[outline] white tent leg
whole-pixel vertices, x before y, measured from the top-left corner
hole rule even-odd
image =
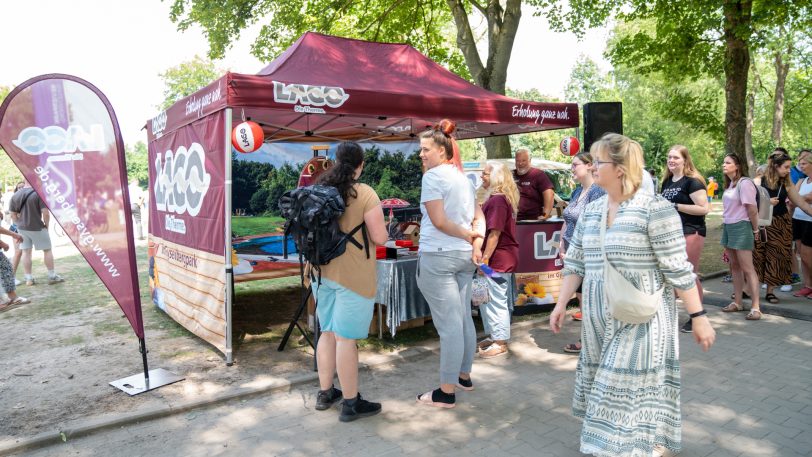
[[[232,112],[232,108],[224,109],[225,123],[224,159],[225,163],[224,197],[225,219],[224,229],[225,245],[225,269],[226,277],[225,284],[226,288],[225,299],[226,331],[225,353],[227,366],[233,365],[233,358],[232,311],[233,283],[233,270],[231,250],[231,239],[232,185],[231,144]]]

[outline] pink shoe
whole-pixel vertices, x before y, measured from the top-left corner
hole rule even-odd
[[[809,286],[805,286],[799,290],[795,293],[792,295],[795,297],[805,297],[812,293],[812,288],[808,287]]]
[[[455,407],[455,403],[434,402],[432,399],[432,390],[417,396],[417,402],[422,404],[436,407],[449,409]]]

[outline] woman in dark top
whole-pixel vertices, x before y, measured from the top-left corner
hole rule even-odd
[[[705,216],[710,208],[707,199],[707,189],[705,181],[701,174],[697,172],[687,148],[681,145],[675,145],[670,148],[667,157],[667,168],[661,189],[662,196],[673,204],[681,219],[686,245],[686,249],[689,262],[693,265],[693,272],[698,274],[700,257],[704,245],[706,234]],[[682,327],[682,332],[692,332],[692,320],[689,319]],[[701,302],[703,298],[703,290],[697,274],[696,283]]]
[[[571,195],[569,203],[563,212],[564,223],[561,230],[562,236],[561,246],[559,251],[561,259],[565,259],[568,246],[574,233],[577,222],[587,204],[605,195],[605,190],[594,184],[593,173],[593,160],[589,152],[583,152],[572,158],[571,169],[573,178],[578,184]],[[569,343],[564,347],[564,351],[570,353],[579,353],[581,349],[581,342]],[[580,307],[583,292],[579,285],[576,294]],[[582,311],[580,310],[573,315],[574,320],[582,321]]]
[[[770,225],[765,228],[760,237],[756,238],[753,256],[754,265],[760,282],[767,285],[765,299],[770,303],[778,303],[778,299],[774,293],[775,287],[790,283],[792,271],[791,267],[792,255],[791,249],[792,241],[792,219],[786,203],[787,198],[796,206],[808,214],[812,213],[812,208],[800,195],[789,179],[792,165],[790,156],[783,151],[775,151],[769,157],[764,176],[761,181],[760,185],[768,190],[773,208],[773,217]]]
[[[511,273],[515,270],[518,259],[518,244],[515,238],[516,215],[519,199],[519,192],[510,171],[501,161],[488,161],[482,173],[483,185],[488,191],[488,198],[482,208],[486,222],[486,233],[482,261],[490,266],[494,271],[502,273]],[[479,306],[485,330],[489,337],[478,344],[480,358],[491,358],[506,354],[508,350],[507,343],[510,337],[511,308],[509,304],[509,281],[498,282],[491,278],[487,278],[489,301]]]

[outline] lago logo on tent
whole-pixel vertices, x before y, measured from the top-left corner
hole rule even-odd
[[[287,84],[273,80],[274,90],[274,101],[280,103],[294,104],[296,112],[305,112],[322,113],[326,112],[320,108],[313,108],[310,106],[320,107],[325,105],[331,108],[337,108],[344,104],[349,97],[343,88],[339,87],[319,86],[313,86],[301,84]]]
[[[103,127],[99,124],[92,124],[87,132],[81,125],[71,125],[66,129],[59,126],[49,126],[44,128],[36,127],[29,127],[22,130],[19,134],[17,139],[11,141],[15,146],[27,154],[37,156],[44,153],[51,154],[58,154],[80,152],[103,151],[106,146]],[[82,159],[80,153],[73,160]]]
[[[211,175],[205,170],[205,151],[199,143],[192,143],[189,148],[181,146],[175,151],[166,151],[164,160],[159,152],[154,163],[157,178],[154,187],[155,202],[157,210],[182,215],[187,213],[193,217],[198,215],[211,182]],[[172,227],[179,225],[173,222]]]

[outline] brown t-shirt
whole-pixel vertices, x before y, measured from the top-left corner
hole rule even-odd
[[[322,276],[343,286],[366,298],[375,298],[377,285],[375,245],[369,239],[370,258],[367,259],[365,249],[359,249],[351,243],[347,243],[345,253],[334,259],[328,264],[321,267]],[[354,186],[358,197],[348,199],[346,210],[339,220],[339,227],[344,233],[348,233],[364,221],[364,214],[380,205],[380,199],[374,190],[366,184],[359,183]],[[362,232],[360,229],[353,237],[363,246],[364,242]]]

